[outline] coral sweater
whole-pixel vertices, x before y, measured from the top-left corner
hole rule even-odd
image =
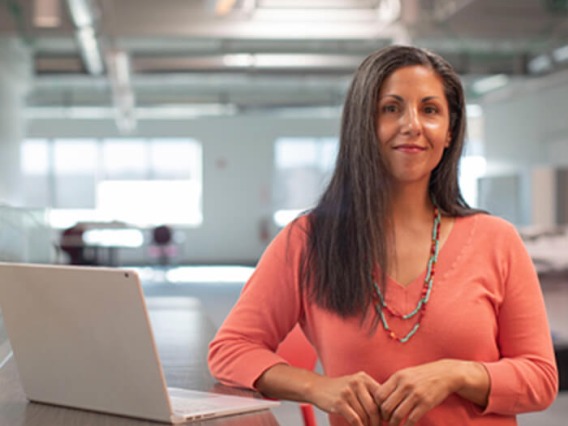
[[[482,362],[490,376],[491,385],[488,405],[483,409],[456,395],[449,396],[443,403],[426,414],[419,422],[420,426],[461,425],[517,425],[515,414],[545,409],[554,399],[558,388],[558,376],[542,293],[533,265],[518,234],[512,225],[501,219],[483,214],[457,218],[446,242],[440,250],[432,292],[419,331],[405,344],[389,339],[381,324],[371,335],[367,324],[361,326],[359,318],[345,319],[310,302],[300,288],[300,259],[306,240],[307,217],[303,217],[283,230],[268,247],[238,301],[210,345],[209,364],[212,373],[221,383],[254,389],[255,382],[264,371],[284,360],[275,353],[279,343],[298,322],[318,353],[325,374],[334,377],[365,371],[381,383],[399,369],[448,358]],[[406,287],[391,280],[387,283],[386,303],[399,312],[410,312],[420,300],[425,271]],[[413,321],[398,322],[391,318],[388,324],[402,336],[413,325]],[[332,426],[347,424],[340,418],[330,416]]]

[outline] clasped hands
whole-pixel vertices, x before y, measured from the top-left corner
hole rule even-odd
[[[349,425],[360,426],[414,426],[424,414],[441,403],[451,394],[458,391],[461,385],[459,369],[453,368],[460,361],[443,360],[401,370],[392,375],[384,383],[380,384],[364,372],[336,378],[320,377],[311,388],[310,402],[328,413],[342,416]]]

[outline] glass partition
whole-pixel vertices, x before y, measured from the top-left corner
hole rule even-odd
[[[55,262],[55,246],[53,242],[53,236],[47,220],[48,214],[47,209],[22,208],[7,206],[0,206],[0,261],[5,262],[50,263]]]

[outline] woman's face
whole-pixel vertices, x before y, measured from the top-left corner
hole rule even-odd
[[[379,95],[377,123],[377,135],[382,155],[386,158],[390,172],[396,182],[401,184],[422,182],[427,183],[433,170],[441,160],[445,148],[449,146],[451,140],[450,127],[450,113],[441,78],[430,68],[418,65],[400,68],[392,73],[383,83]]]

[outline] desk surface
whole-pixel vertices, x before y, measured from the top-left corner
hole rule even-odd
[[[156,341],[168,386],[180,387],[226,393],[246,393],[246,391],[237,391],[218,385],[210,375],[206,363],[207,346],[215,331],[213,324],[202,311],[197,300],[189,298],[149,298],[148,305]],[[0,320],[0,425],[21,426],[73,425],[92,426],[133,426],[156,425],[157,423],[84,411],[27,402],[19,380],[17,369],[13,357],[7,357],[11,352]],[[266,426],[279,425],[271,411],[253,413],[215,419],[191,424],[213,426],[240,426],[251,425]]]

